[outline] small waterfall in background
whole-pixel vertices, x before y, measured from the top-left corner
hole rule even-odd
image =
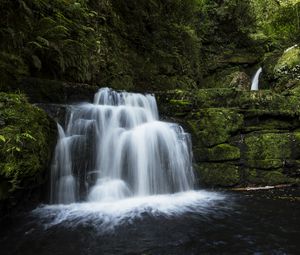
[[[98,202],[108,202],[115,201],[130,197],[138,197],[161,194],[169,194],[193,189],[194,181],[190,135],[183,130],[178,124],[159,121],[156,101],[154,95],[146,95],[123,92],[116,92],[108,88],[100,89],[95,96],[93,104],[88,103],[72,106],[69,111],[65,130],[58,124],[59,136],[52,165],[51,188],[51,203],[57,204],[68,204],[81,201]]]
[[[255,75],[252,81],[251,87],[251,91],[255,91],[259,90],[259,78],[262,71],[262,68],[260,67],[255,74]]]
[[[284,53],[288,52],[293,49],[298,47],[298,44],[296,44],[288,48],[284,51]]]

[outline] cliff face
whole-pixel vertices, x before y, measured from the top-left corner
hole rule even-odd
[[[300,143],[300,94],[296,89],[280,94],[267,90],[258,92],[240,91],[233,89],[201,89],[193,92],[173,91],[166,93],[158,94],[158,98],[161,114],[167,118],[172,118],[181,123],[192,135],[195,164],[198,174],[200,183],[209,186],[220,186],[225,187],[255,185],[272,185],[286,183],[295,183],[299,182],[300,151],[299,147]]]

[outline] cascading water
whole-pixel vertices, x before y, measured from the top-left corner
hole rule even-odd
[[[130,222],[135,218],[141,218],[146,215],[170,217],[190,213],[214,213],[214,205],[226,197],[219,193],[193,190],[195,178],[193,173],[190,135],[183,130],[178,124],[159,121],[155,96],[121,92],[119,93],[107,88],[103,88],[95,96],[93,104],[88,103],[71,106],[67,114],[65,130],[58,124],[59,136],[52,165],[51,188],[51,205],[43,205],[32,212],[38,215],[47,228],[58,225],[74,227],[81,224],[87,225],[91,224],[98,231],[111,231],[115,226]]]
[[[71,107],[65,133],[59,125],[59,137],[52,168],[52,179],[51,202],[67,204],[78,201],[85,200],[94,202],[113,201],[133,196],[147,196],[157,194],[166,194],[189,190],[193,188],[194,179],[192,165],[192,158],[190,136],[177,124],[158,121],[158,114],[156,102],[154,96],[122,92],[118,93],[107,88],[103,88],[95,96],[93,104],[83,104]]]
[[[251,91],[255,91],[259,90],[259,78],[262,71],[262,68],[260,67],[255,74],[252,81],[251,87]]]

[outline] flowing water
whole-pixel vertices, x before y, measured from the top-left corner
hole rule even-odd
[[[259,90],[259,79],[260,75],[262,72],[262,68],[260,67],[255,74],[252,80],[251,89],[251,90],[255,91]]]
[[[81,201],[96,202],[112,202],[131,197],[137,197],[181,192],[193,189],[194,181],[190,136],[178,124],[159,121],[157,107],[154,96],[122,92],[116,92],[104,87],[95,96],[93,104],[83,104],[72,107],[69,113],[65,132],[59,124],[59,138],[56,148],[52,167],[51,186],[51,203],[68,204]]]
[[[4,255],[9,254],[38,254],[42,255],[59,254],[67,255],[88,254],[258,254],[297,254],[297,238],[299,231],[296,227],[299,216],[299,202],[279,199],[279,195],[264,196],[257,193],[253,196],[201,190],[195,189],[190,136],[178,124],[159,121],[156,103],[154,96],[112,91],[108,89],[101,89],[95,96],[94,103],[70,106],[65,127],[58,125],[59,136],[52,165],[51,186],[51,204],[41,205],[33,211],[15,216],[10,220],[0,222],[0,253]],[[294,197],[300,197],[296,189]]]

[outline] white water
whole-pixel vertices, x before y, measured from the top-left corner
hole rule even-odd
[[[126,219],[139,216],[144,212],[174,215],[190,211],[196,211],[214,200],[222,199],[224,196],[202,191],[193,191],[195,178],[193,173],[190,135],[183,130],[178,124],[159,121],[155,96],[121,92],[119,93],[104,87],[95,96],[93,105],[88,103],[70,107],[65,131],[58,124],[59,136],[52,165],[51,188],[51,202],[56,205],[45,206],[36,210],[44,216],[53,218],[52,213],[56,215],[53,220],[52,224],[68,221],[82,222],[79,218],[94,219],[95,215],[101,222],[109,219],[110,224],[114,225]]]
[[[46,228],[62,225],[68,227],[76,227],[82,225],[86,226],[90,224],[94,228],[102,232],[112,231],[116,227],[122,224],[129,224],[133,223],[135,219],[140,219],[147,215],[151,217],[159,217],[170,218],[179,217],[188,213],[196,214],[204,216],[208,214],[221,213],[221,210],[224,210],[231,205],[228,203],[224,204],[222,203],[226,197],[222,194],[214,192],[200,191],[186,191],[186,192],[164,195],[156,195],[141,197],[131,197],[117,201],[75,203],[65,205],[63,204],[42,206],[34,210],[33,214],[39,217],[42,221]],[[219,207],[219,212],[214,209]]]
[[[286,49],[284,52],[285,53],[299,46],[297,45],[299,44],[296,44]]]
[[[251,88],[251,92],[252,90],[255,91],[259,90],[259,78],[262,71],[262,68],[260,67],[255,74],[255,75],[252,81]]]

